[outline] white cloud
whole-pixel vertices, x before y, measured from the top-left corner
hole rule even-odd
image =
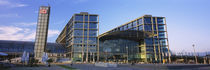
[[[23,4],[16,4],[15,7],[24,7],[29,5]]]
[[[0,0],[0,5],[7,5],[11,3],[5,0]]]
[[[27,22],[22,22],[17,24],[20,24],[18,25],[25,26],[34,26],[38,23],[37,22],[25,23]]]
[[[27,41],[31,41],[35,40],[36,29],[35,31],[35,29],[25,28],[13,26],[0,26],[0,40],[14,40]],[[59,34],[59,31],[57,30],[50,30],[49,28],[48,33],[48,38],[53,37]]]
[[[20,3],[11,2],[7,0],[0,0],[0,6],[12,8],[17,7],[23,7],[28,6],[28,5]]]
[[[23,40],[28,41],[35,40],[35,38],[36,32],[34,32],[36,31],[32,32],[29,34],[25,36],[24,36]]]
[[[20,33],[25,30],[22,28],[11,26],[0,26],[0,39],[3,40],[22,40],[24,37],[24,33]]]
[[[59,30],[48,30],[48,37],[52,37],[59,34]]]
[[[17,14],[11,13],[7,14],[0,14],[0,18],[4,18],[17,17],[21,17]]]

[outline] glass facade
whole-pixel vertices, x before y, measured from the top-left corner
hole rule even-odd
[[[97,42],[98,20],[98,15],[85,13],[81,13],[79,14],[74,14],[74,15],[71,19],[67,24],[63,30],[63,31],[65,34],[65,38],[62,39],[65,39],[65,42],[62,42],[66,44],[65,46],[68,48],[67,57],[73,58],[76,61],[89,61],[90,59],[90,57],[95,57],[90,55],[96,54]],[[62,36],[61,36],[57,38],[58,42],[57,40],[58,43],[62,41],[63,40],[60,40]],[[60,35],[62,35],[61,33]]]
[[[45,49],[47,42],[48,27],[49,22],[50,8],[49,6],[41,6],[39,10],[39,13],[37,27],[36,31],[35,46],[34,48],[35,50],[34,49],[35,55],[36,58],[41,58],[43,54],[43,53],[45,50]]]
[[[100,41],[100,48],[99,52],[100,51],[101,61],[118,61],[118,62],[127,60],[127,56],[128,56],[128,60],[132,60],[137,59],[140,57],[136,54],[142,51],[139,51],[138,46],[138,42],[130,40],[122,39],[113,39],[115,40],[110,40]]]
[[[169,46],[168,43],[167,32],[165,26],[166,28],[165,18],[163,17],[153,17],[150,15],[146,15],[142,17],[141,17],[127,23],[122,25],[119,27],[113,29],[105,33],[100,35],[99,37],[104,36],[106,36],[107,33],[109,33],[121,31],[130,30],[143,31],[145,35],[146,34],[150,34],[150,36],[148,37],[143,38],[141,41],[130,41],[133,43],[126,43],[122,42],[122,43],[118,42],[121,41],[119,39],[115,40],[111,40],[101,41],[100,39],[100,51],[101,53],[105,53],[102,48],[106,48],[110,47],[111,49],[109,50],[116,50],[114,49],[116,46],[124,48],[123,47],[125,46],[119,46],[122,45],[131,45],[129,46],[127,47],[136,47],[134,48],[138,50],[135,52],[134,53],[136,54],[129,54],[128,56],[128,60],[131,61],[151,62],[161,62],[164,60],[168,60],[171,58],[165,58],[168,57],[170,53],[167,51],[169,50],[168,47]],[[110,51],[112,52],[106,56],[110,56],[110,60],[112,56],[113,58],[115,53],[115,52]],[[101,59],[106,59],[102,57],[106,57],[103,55],[103,56],[101,55]],[[134,55],[135,57],[135,59],[129,59],[133,57]],[[123,55],[127,55],[125,53],[120,56],[123,57]],[[132,52],[134,50],[129,50],[129,52]],[[115,41],[119,41],[117,42],[119,43],[112,42]],[[135,43],[135,45],[133,45],[131,44]],[[122,52],[123,52],[123,50],[119,50]],[[125,39],[124,41],[126,41]],[[111,45],[108,45],[109,44]]]
[[[34,55],[35,51],[34,53],[35,42],[23,41],[14,41],[0,40],[0,52],[4,52],[8,53],[9,51],[9,55],[13,55],[15,54],[21,56],[23,55],[21,54],[25,51],[30,53],[30,55]],[[62,54],[66,52],[66,48],[61,44],[55,43],[47,43],[46,46],[46,50],[50,50],[50,53]]]

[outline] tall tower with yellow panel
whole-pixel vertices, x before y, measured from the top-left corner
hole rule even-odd
[[[45,50],[47,42],[48,30],[49,21],[50,11],[50,7],[48,6],[41,6],[39,10],[38,21],[36,30],[35,45],[34,50],[34,54],[35,58],[41,58],[43,54],[43,53]]]

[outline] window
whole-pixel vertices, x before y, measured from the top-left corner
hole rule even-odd
[[[166,44],[166,39],[160,39],[160,45],[165,46]]]
[[[151,31],[152,30],[152,26],[150,25],[144,25],[145,32],[146,31]]]
[[[74,30],[74,35],[77,36],[82,36],[83,34],[83,30]]]
[[[139,19],[138,21],[138,25],[141,24],[142,24],[142,19]]]
[[[143,30],[143,25],[142,25],[138,27],[138,30]]]
[[[128,25],[128,29],[132,28],[132,23],[129,23]]]
[[[164,31],[164,25],[158,25],[158,30],[160,31]]]
[[[75,37],[74,39],[74,43],[82,43],[83,38],[79,37]]]
[[[156,21],[154,17],[153,18],[153,24],[156,24]]]
[[[165,32],[159,32],[159,38],[165,38]]]
[[[85,15],[85,21],[88,21],[88,15]]]
[[[90,45],[91,44],[96,44],[96,38],[94,37],[92,38],[91,36],[88,41]]]
[[[156,30],[156,24],[153,24],[153,28],[155,32]]]
[[[132,25],[133,25],[133,27],[137,25],[137,21],[134,21]]]
[[[123,31],[123,27],[120,27],[120,31]]]
[[[97,16],[93,15],[92,15],[90,16],[89,17],[89,21],[93,21],[97,22]]]
[[[76,15],[75,17],[75,21],[83,21],[83,15]]]
[[[97,35],[97,31],[95,30],[90,30],[89,32],[89,36],[96,36]]]
[[[89,23],[89,28],[92,29],[96,29],[97,27],[97,23]]]
[[[124,30],[127,30],[127,28],[128,30],[127,25],[122,26],[124,27]]]
[[[138,28],[135,27],[130,30],[136,30]]]
[[[145,17],[144,19],[144,23],[147,24],[151,24],[151,18],[149,17]]]
[[[160,24],[164,24],[164,19],[162,18],[157,18],[157,23]]]
[[[88,28],[88,23],[85,23],[85,24],[84,28]]]
[[[75,23],[74,26],[74,28],[83,28],[83,23]]]
[[[153,45],[153,39],[151,38],[147,38],[146,40],[145,38],[145,43],[148,45]]]

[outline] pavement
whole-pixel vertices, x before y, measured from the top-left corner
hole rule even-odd
[[[72,66],[69,64],[63,64],[61,65],[65,65],[69,67],[76,68],[78,68],[75,70],[210,70],[210,65],[200,64],[137,64],[133,65],[129,64],[119,64],[118,67],[102,67],[96,66],[93,64],[73,64]],[[58,64],[55,64],[50,67],[45,66],[33,67],[14,67],[7,69],[4,70],[69,70],[67,69],[66,69],[57,65]],[[1,68],[0,70],[2,70]]]
[[[52,65],[51,67],[45,66],[31,67],[15,67],[4,69],[3,70],[68,70],[66,69],[56,65]],[[1,70],[3,69],[0,68],[0,69]]]
[[[82,70],[210,70],[210,65],[201,64],[195,65],[197,64],[137,64],[133,65],[129,64],[119,64],[118,67],[102,67],[94,66],[94,64],[73,64],[73,66],[72,66],[68,64],[65,65],[70,66],[74,68],[76,68]]]
[[[210,65],[204,64],[138,64],[131,66],[132,65],[128,66],[134,68],[140,68],[138,69],[144,68],[144,70],[210,70]]]
[[[73,64],[72,66],[69,64],[65,64],[68,66],[82,70],[140,70],[138,68],[126,67],[122,66],[118,67],[102,67],[94,66],[94,64]]]

